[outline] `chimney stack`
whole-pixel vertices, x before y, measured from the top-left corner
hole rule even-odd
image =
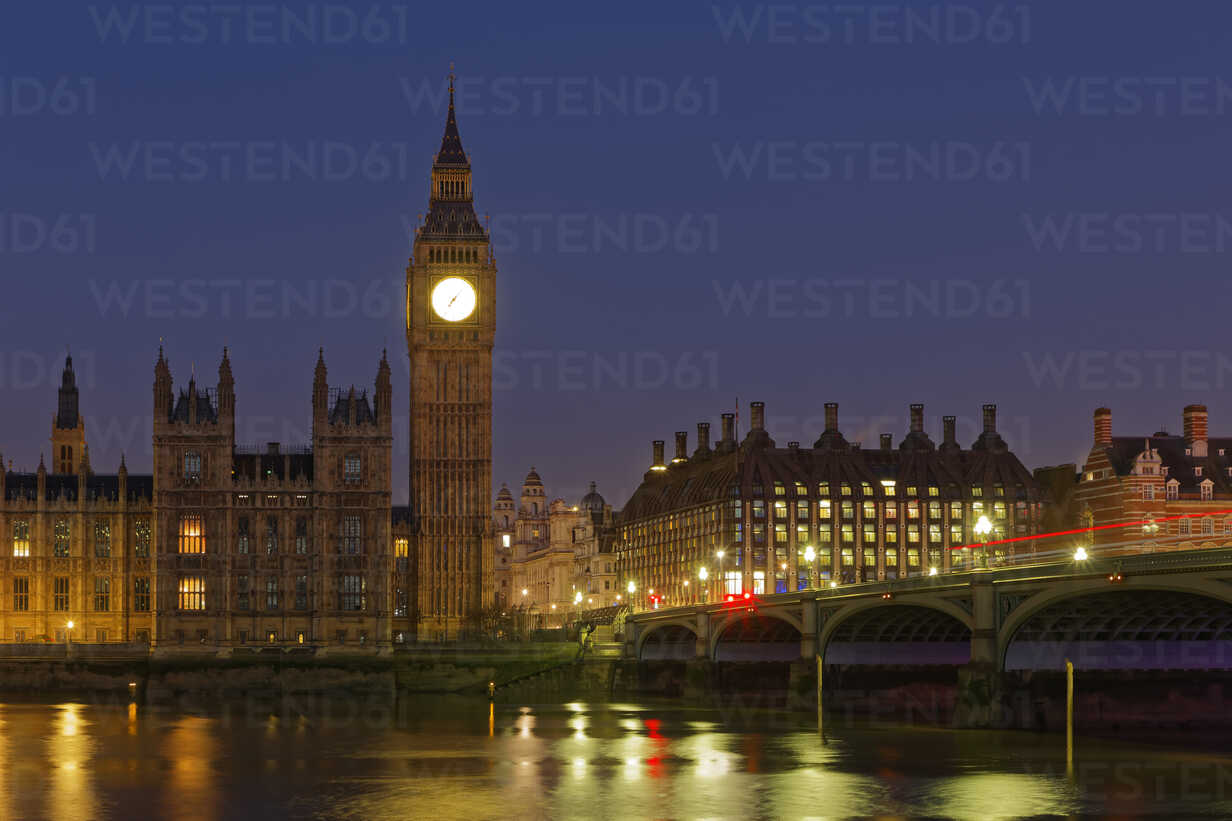
[[[652,461],[651,470],[665,470],[664,455],[664,440],[653,440],[652,445]]]
[[[764,402],[750,402],[750,418],[751,422],[750,427],[752,431],[763,431],[765,428]]]
[[[721,413],[721,424],[722,436],[719,444],[735,445],[735,430],[734,413]]]
[[[709,453],[710,449],[709,431],[710,425],[708,422],[699,422],[697,425],[697,435],[698,445],[694,456]]]
[[[800,443],[797,441],[789,441],[787,444],[788,450],[794,454],[798,452]]]
[[[910,405],[910,425],[909,430],[913,433],[922,433],[924,426],[923,415],[924,405],[917,403]]]
[[[838,431],[838,403],[834,402],[828,402],[824,404],[825,414],[825,431]]]
[[[1208,414],[1206,406],[1198,404],[1192,404],[1185,407],[1183,411],[1183,424],[1185,441],[1193,456],[1203,458],[1207,456],[1208,421]]]
[[[943,416],[943,441],[947,444],[956,444],[956,416]]]
[[[880,447],[882,451],[890,451],[892,448],[892,434],[888,433],[882,433],[880,436]]]
[[[675,434],[675,456],[673,459],[673,464],[680,464],[688,461],[687,446],[687,431],[677,431]]]
[[[1094,428],[1094,444],[1098,446],[1104,446],[1111,445],[1112,436],[1111,427],[1111,410],[1105,407],[1102,407],[1095,410],[1093,418]]]
[[[983,416],[983,428],[985,433],[996,433],[996,412],[997,406],[994,404],[985,404],[982,406]]]

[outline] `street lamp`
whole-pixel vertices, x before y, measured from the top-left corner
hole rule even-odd
[[[721,549],[715,552],[718,562],[718,578],[720,586],[720,600],[726,591],[726,580],[723,571],[723,561],[725,554],[725,550]]]
[[[973,530],[976,536],[979,537],[983,545],[981,553],[982,561],[984,567],[988,567],[987,556],[987,548],[988,536],[992,533],[993,525],[986,515],[981,515],[974,526]]]
[[[805,547],[804,558],[808,566],[809,585],[810,589],[816,586],[813,575],[813,564],[816,558],[816,552],[813,547],[810,545]]]
[[[706,566],[699,567],[698,577],[702,585],[702,590],[706,600],[708,600],[708,594],[709,586],[707,582],[709,574]]]
[[[1086,561],[1089,557],[1087,552],[1084,547],[1079,546],[1073,555],[1073,559],[1079,562]]]

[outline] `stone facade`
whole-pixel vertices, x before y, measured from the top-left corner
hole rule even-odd
[[[516,509],[511,492],[503,485],[493,506],[493,522],[496,539],[494,567],[498,604],[528,614],[533,625],[545,627],[561,625],[582,612],[621,603],[623,597],[616,583],[615,556],[612,552],[612,510],[592,484],[589,493],[573,506],[558,498],[548,502],[539,474],[532,468],[524,481]]]

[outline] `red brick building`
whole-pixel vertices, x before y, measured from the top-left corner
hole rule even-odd
[[[1098,550],[1136,552],[1146,549],[1187,549],[1227,545],[1232,538],[1232,518],[1223,512],[1232,509],[1232,438],[1209,439],[1207,407],[1195,404],[1184,407],[1182,436],[1161,431],[1145,436],[1112,436],[1111,409],[1101,407],[1094,412],[1093,445],[1081,472],[1076,498],[1084,527],[1131,523],[1131,527],[1096,530],[1086,537],[1086,542]],[[1181,515],[1194,518],[1173,519]]]

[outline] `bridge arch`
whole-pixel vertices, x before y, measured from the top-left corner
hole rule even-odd
[[[1232,584],[1209,579],[1186,579],[1177,575],[1130,579],[1113,586],[1103,579],[1062,582],[1030,597],[1007,615],[998,632],[998,653],[1004,670],[1059,670],[1068,658],[1079,669],[1097,670],[1232,669]]]
[[[640,660],[687,660],[695,657],[698,637],[695,625],[684,619],[651,623],[641,630],[636,641],[636,657]]]
[[[709,657],[715,661],[797,661],[801,656],[802,627],[800,620],[795,614],[777,608],[764,611],[729,613],[712,627],[709,651]]]
[[[971,614],[952,602],[935,596],[919,596],[903,602],[876,599],[851,602],[827,618],[818,637],[818,650],[826,664],[891,665],[961,665],[970,661],[973,624]]]

